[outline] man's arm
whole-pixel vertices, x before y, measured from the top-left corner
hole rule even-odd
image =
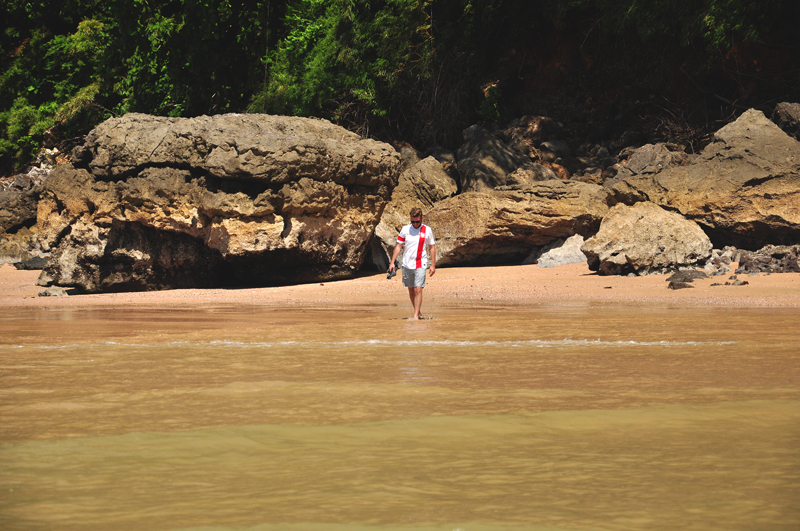
[[[400,252],[400,251],[404,244],[398,243],[395,247],[390,261],[389,270],[390,272],[394,270],[395,268],[395,263]]]
[[[433,276],[435,273],[436,251],[435,244],[429,247],[430,253],[430,276]]]

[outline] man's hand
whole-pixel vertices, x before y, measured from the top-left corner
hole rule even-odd
[[[435,273],[435,269],[436,270],[435,264],[431,264],[429,270],[431,278]]]

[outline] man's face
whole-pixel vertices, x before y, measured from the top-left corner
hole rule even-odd
[[[422,222],[422,216],[420,215],[421,216],[413,217],[410,219],[411,223],[414,227],[419,227]]]

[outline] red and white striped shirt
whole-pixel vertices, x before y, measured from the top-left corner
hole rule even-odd
[[[432,230],[427,225],[421,224],[419,228],[415,228],[410,224],[403,227],[398,236],[397,243],[404,245],[403,254],[402,266],[408,269],[412,269],[427,268],[428,261],[427,252],[427,246],[434,246],[435,242]]]

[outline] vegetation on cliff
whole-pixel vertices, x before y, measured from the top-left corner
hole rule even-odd
[[[260,112],[325,117],[359,133],[387,140],[403,140],[419,145],[456,145],[463,128],[477,121],[492,124],[523,113],[542,113],[587,124],[585,134],[608,135],[611,126],[623,129],[638,120],[696,135],[749,107],[772,106],[781,99],[799,99],[800,5],[794,0],[666,0],[658,3],[633,0],[170,0],[159,2],[144,0],[6,0],[0,10],[6,25],[0,38],[2,69],[0,76],[0,174],[24,166],[42,145],[54,145],[82,135],[105,118],[133,111],[176,117],[227,112]]]

